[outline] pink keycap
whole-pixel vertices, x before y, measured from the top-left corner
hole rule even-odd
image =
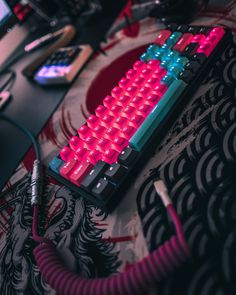
[[[82,125],[78,130],[79,137],[82,139],[83,139],[88,136],[89,133],[90,135],[91,129],[86,125]]]
[[[136,108],[143,103],[143,97],[141,96],[135,96],[130,102],[130,106],[134,106],[132,107]]]
[[[191,42],[193,38],[193,34],[189,33],[185,33],[187,34],[183,34],[181,38],[179,40],[175,45],[173,48],[175,50],[181,52],[183,52],[185,49]]]
[[[97,139],[91,135],[87,136],[84,140],[84,146],[89,150],[90,150],[94,149],[96,145]]]
[[[109,108],[115,104],[116,100],[114,97],[110,96],[106,96],[103,101],[103,105],[107,108],[109,109]]]
[[[116,118],[113,124],[115,125],[113,126],[119,129],[119,130],[123,128],[123,127],[128,125],[128,119],[124,117],[119,116],[121,117]]]
[[[116,162],[119,155],[119,152],[115,151],[117,150],[111,149],[107,149],[102,156],[102,160],[110,164],[111,164]]]
[[[143,69],[140,73],[140,77],[142,77],[146,79],[151,75],[152,71],[151,69],[147,68]]]
[[[204,43],[204,44],[200,46],[197,50],[197,53],[202,53],[206,55],[208,57],[211,53],[215,47],[214,44],[206,43]]]
[[[100,151],[96,150],[93,150],[89,152],[87,156],[87,157],[90,163],[91,162],[94,166],[102,157],[102,155]]]
[[[133,85],[137,87],[141,87],[141,86],[145,81],[145,79],[141,77],[138,77],[134,79],[133,84]]]
[[[107,115],[107,108],[105,106],[101,105],[100,105],[95,109],[95,113],[97,117],[102,118],[106,113]]]
[[[119,135],[120,132],[118,128],[114,127],[109,127],[111,128],[107,129],[106,133],[104,134],[104,138],[110,141],[113,141],[114,138]]]
[[[73,171],[69,174],[69,178],[71,182],[72,182],[78,186],[79,186],[81,182],[84,178],[91,170],[93,167],[93,165],[87,161],[79,163],[73,168]]]
[[[73,158],[74,159],[71,159],[64,164],[61,168],[60,170],[60,174],[65,178],[68,179],[70,173],[71,173],[78,162],[77,159]]]
[[[132,126],[128,126],[130,125],[126,126],[120,130],[121,134],[121,136],[128,140],[130,139],[135,132],[137,130]]]
[[[164,96],[162,95],[167,91],[168,87],[166,84],[162,83],[159,84],[152,89],[153,94],[156,94],[160,96]]]
[[[94,115],[90,115],[87,120],[87,125],[90,126],[88,127],[92,129],[94,128],[98,125],[100,120],[97,116]]]
[[[148,69],[154,70],[160,66],[160,61],[158,60],[149,60],[147,66]]]
[[[123,93],[123,89],[120,87],[117,86],[113,88],[111,92],[111,95],[115,98],[119,98],[119,96]]]
[[[142,61],[139,60],[135,62],[133,66],[133,69],[137,71],[139,71],[146,67],[146,63]]]
[[[129,121],[129,125],[132,126],[137,129],[141,124],[144,120],[144,117],[140,115],[136,114],[137,115],[133,115]]]
[[[131,80],[134,79],[135,76],[137,75],[137,71],[132,69],[131,69],[129,70],[128,70],[126,74],[126,78],[131,79]]]
[[[206,37],[204,34],[198,34],[193,37],[195,38],[193,38],[191,43],[199,43],[200,45],[205,41]]]
[[[75,155],[74,151],[67,146],[66,146],[62,148],[60,152],[60,156],[62,160],[66,162],[75,157]]]
[[[150,95],[146,98],[145,103],[151,106],[152,107],[154,107],[160,99],[161,98],[160,96],[155,94],[152,94]]]
[[[83,158],[86,158],[88,152],[87,148],[86,148],[83,146],[82,146],[78,148],[75,153],[77,159],[81,161]]]
[[[146,86],[146,84],[144,87],[140,88],[139,92],[136,94],[138,95],[145,98],[150,92],[151,90],[151,88]]]
[[[135,114],[136,110],[135,108],[129,105],[127,105],[123,110],[121,114],[123,116],[126,118],[130,117],[131,115]]]
[[[107,148],[108,150],[110,146],[110,142],[109,140],[105,138],[100,138],[102,139],[99,139],[97,143],[97,147],[96,147],[100,152],[104,153],[104,152]]]
[[[150,112],[151,112],[152,108],[150,105],[144,104],[140,106],[139,107],[137,110],[137,114],[141,114],[140,115],[145,117],[145,119]]]
[[[83,143],[81,139],[77,136],[73,136],[73,138],[72,136],[69,142],[69,145],[72,150],[75,151],[81,146],[82,146]]]
[[[95,129],[92,129],[92,135],[97,138],[99,138],[97,139],[101,138],[106,131],[106,128],[104,126],[98,125],[93,128]]]
[[[112,148],[117,151],[120,152],[127,146],[128,146],[128,141],[124,138],[120,137],[116,137],[111,144],[111,148]]]
[[[130,83],[131,83],[130,79],[124,78],[122,78],[119,82],[119,87],[123,88],[127,88]]]
[[[122,107],[119,105],[114,105],[108,110],[110,114],[114,117],[117,117],[120,113],[122,111]]]
[[[159,45],[162,46],[169,37],[171,35],[171,31],[167,30],[164,30],[160,31],[155,40],[154,43]]]
[[[149,77],[151,78],[155,78],[159,80],[159,82],[162,78],[163,77],[167,74],[167,72],[164,68],[158,67],[157,69],[152,72],[152,76]]]
[[[133,86],[130,86],[125,89],[124,90],[124,94],[132,97],[133,96],[134,96],[137,90],[137,87]]]
[[[212,29],[210,33],[210,35],[216,35],[218,38],[219,41],[224,35],[225,34],[225,30],[221,27],[216,27]]]
[[[100,125],[101,125],[106,128],[109,128],[114,120],[116,118],[108,114],[105,114],[107,115],[103,115],[105,116],[101,118]]]
[[[156,85],[158,83],[159,79],[154,77],[152,77],[147,80],[145,85],[149,86],[147,87],[152,87]]]
[[[129,102],[131,98],[127,95],[124,95],[120,96],[117,100],[117,105],[120,105],[121,107],[125,107]]]

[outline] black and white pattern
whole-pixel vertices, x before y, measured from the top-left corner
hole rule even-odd
[[[76,197],[68,190],[57,185],[48,184],[45,189],[43,203],[44,201],[43,211],[46,212],[45,208],[49,207],[49,202],[55,202],[54,208],[60,208],[54,212],[51,219],[47,221],[46,215],[41,225],[41,234],[55,242],[57,249],[62,255],[65,265],[70,269],[76,271],[85,277],[104,277],[116,272],[117,268],[120,264],[113,244],[101,240],[103,230],[96,227],[91,217],[97,214],[104,218],[105,214],[84,203],[82,199]],[[1,272],[0,279],[0,294],[12,295],[21,294],[33,295],[48,294],[52,295],[56,292],[45,284],[35,263],[33,255],[33,250],[37,244],[32,239],[31,231],[32,217],[32,208],[30,202],[31,191],[30,182],[30,174],[18,185],[15,198],[18,200],[12,219],[11,227],[0,257]]]
[[[154,249],[164,242],[171,234],[171,225],[167,228],[168,218],[152,184],[154,178],[158,176],[165,180],[178,213],[181,217],[187,240],[192,250],[192,260],[179,271],[161,285],[157,293],[168,295],[172,294],[205,295],[235,294],[236,286],[235,282],[236,274],[236,151],[236,48],[232,46],[227,48],[211,70],[192,100],[166,137],[157,149],[155,155],[148,165],[149,172],[139,190],[137,201],[138,210],[142,221],[144,233],[150,250]],[[158,164],[153,166],[153,162]]]

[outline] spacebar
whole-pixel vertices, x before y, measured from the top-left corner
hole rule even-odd
[[[175,80],[170,86],[166,92],[161,99],[136,132],[130,140],[129,145],[134,149],[138,151],[142,150],[144,146],[170,110],[173,105],[182,93],[187,85],[186,83],[181,80]]]

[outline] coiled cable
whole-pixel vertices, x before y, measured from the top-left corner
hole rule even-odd
[[[168,205],[167,209],[173,219],[175,225],[176,231],[179,231],[179,235],[173,236],[161,246],[144,259],[137,263],[130,269],[125,272],[106,278],[89,279],[83,278],[68,270],[64,267],[56,248],[51,241],[43,241],[34,250],[34,255],[38,266],[46,282],[61,295],[118,295],[144,294],[153,283],[166,277],[175,270],[185,261],[190,257],[190,251],[183,235],[181,227],[179,227],[179,220],[173,205]]]
[[[168,195],[167,188],[162,180],[156,180],[154,183],[156,190],[168,212],[174,224],[176,235],[173,236],[161,246],[139,262],[134,265],[128,270],[122,273],[117,274],[108,278],[98,278],[94,279],[84,278],[69,270],[64,266],[55,246],[52,241],[39,235],[38,232],[38,224],[41,188],[40,169],[41,164],[39,146],[33,135],[29,130],[15,122],[11,119],[1,114],[0,118],[4,119],[18,128],[23,132],[31,139],[36,150],[36,159],[34,162],[31,184],[32,188],[32,201],[33,211],[32,234],[34,240],[40,244],[33,251],[35,259],[44,280],[60,295],[125,295],[144,294],[153,283],[167,277],[170,273],[174,271],[184,262],[191,257],[191,252],[184,236],[181,223],[179,218]]]

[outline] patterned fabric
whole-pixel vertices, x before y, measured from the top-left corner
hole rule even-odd
[[[236,244],[236,206],[233,180],[236,170],[236,100],[236,49],[232,45],[222,53],[198,89],[161,142],[157,142],[157,148],[130,187],[117,208],[112,214],[105,214],[50,178],[45,179],[42,210],[41,233],[55,242],[69,269],[75,270],[85,277],[105,277],[127,269],[165,241],[172,232],[172,227],[169,219],[153,188],[152,179],[158,175],[165,180],[184,227],[188,242],[192,250],[193,258],[176,273],[150,291],[150,294],[211,294],[235,294],[236,262],[235,250]],[[153,40],[162,26],[152,19],[146,19],[114,34],[103,47],[108,56],[97,54],[75,82],[65,99],[43,130],[39,137],[45,166],[68,140],[123,74],[138,57],[148,43]],[[32,252],[36,245],[33,241],[31,233],[32,211],[30,204],[30,172],[34,154],[32,149],[25,157],[2,193],[5,197],[0,199],[0,294],[55,294],[55,291],[45,284],[35,264]],[[198,16],[194,24],[223,24],[236,31],[236,2],[231,0],[224,10],[207,11]]]

